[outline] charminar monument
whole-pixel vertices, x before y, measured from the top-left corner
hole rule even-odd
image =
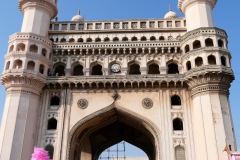
[[[80,13],[68,21],[57,21],[57,0],[19,0],[19,8],[24,17],[21,31],[10,36],[5,57],[5,65],[2,75],[1,80],[6,90],[6,99],[0,134],[0,160],[30,160],[34,146],[45,148],[50,154],[51,160],[97,160],[102,152],[107,148],[123,140],[143,150],[150,160],[228,160],[228,154],[223,151],[226,146],[231,150],[236,150],[236,145],[229,103],[229,88],[234,77],[230,62],[231,55],[228,49],[227,32],[214,26],[212,12],[217,0],[178,0],[178,7],[184,14],[185,18],[179,18],[177,14],[170,9],[162,19],[155,19],[108,20],[104,21],[84,20]]]

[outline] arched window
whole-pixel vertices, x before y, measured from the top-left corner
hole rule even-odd
[[[114,37],[113,40],[114,42],[119,41],[119,38],[118,37]]]
[[[193,42],[193,49],[196,49],[201,48],[201,42],[198,40],[197,40]]]
[[[173,120],[173,130],[176,131],[182,131],[183,129],[183,123],[181,119],[179,118],[177,118]]]
[[[95,42],[101,42],[101,39],[99,37],[95,39]]]
[[[42,50],[42,56],[46,57],[47,51],[44,47]]]
[[[42,63],[39,67],[39,73],[44,74],[44,71],[45,67]]]
[[[199,67],[203,65],[203,59],[201,57],[197,57],[195,60],[195,66],[198,67]]]
[[[185,149],[184,148],[180,146],[176,146],[175,149],[175,156],[176,160],[186,160],[185,153]]]
[[[14,48],[14,45],[11,45],[9,49],[9,52],[12,52]]]
[[[110,41],[109,37],[105,37],[107,38],[104,38],[104,42],[109,42]]]
[[[83,38],[80,38],[76,41],[79,42],[83,42]]]
[[[154,63],[153,63],[149,65],[148,66],[148,74],[160,74],[159,67],[159,65]]]
[[[33,61],[29,61],[27,64],[27,68],[28,70],[32,70],[32,72],[35,68],[35,62]]]
[[[147,39],[144,35],[142,38],[141,36],[141,41],[146,41]]]
[[[214,46],[213,41],[211,38],[207,38],[205,41],[205,43],[206,47],[210,47]]]
[[[181,100],[179,96],[175,95],[171,97],[171,105],[181,105]]]
[[[140,70],[140,66],[139,65],[134,63],[135,64],[131,64],[129,67],[129,75],[140,75],[141,74]]]
[[[9,60],[6,64],[5,70],[8,70],[10,66],[10,62]]]
[[[185,53],[187,53],[191,50],[190,49],[189,45],[186,45],[184,49],[185,49]]]
[[[131,41],[137,41],[137,37],[133,36],[135,37],[132,37]]]
[[[34,44],[32,45],[31,45],[29,49],[31,51],[29,52],[36,53],[38,52],[38,46]]]
[[[91,38],[87,38],[86,42],[92,42],[92,39]]]
[[[51,98],[50,105],[59,105],[60,103],[60,98],[56,96],[54,96]]]
[[[91,75],[103,75],[102,68],[103,67],[99,64],[98,64],[94,66],[93,65]]]
[[[174,63],[170,63],[168,66],[168,74],[178,74],[179,73],[178,66],[178,65]]]
[[[64,42],[66,42],[66,40],[67,39],[63,38],[59,41],[63,43]]]
[[[64,76],[65,74],[65,66],[61,64],[60,64],[56,66],[54,72],[55,74],[53,75],[58,76]]]
[[[216,60],[215,56],[211,55],[209,55],[208,58],[208,64],[211,65],[216,65]]]
[[[151,36],[150,39],[150,41],[156,41],[156,37],[155,36]]]
[[[160,36],[159,39],[160,40],[165,40],[164,36]]]
[[[79,64],[73,67],[73,76],[77,76],[84,75],[83,70],[83,66]]]
[[[49,39],[53,42],[54,42],[54,39],[52,38]]]
[[[75,39],[74,38],[70,38],[69,41],[71,43],[75,42]]]
[[[17,51],[25,51],[25,44],[21,43],[20,42],[17,46]]]
[[[60,39],[56,38],[56,42],[60,41],[58,40]]]
[[[46,151],[48,152],[50,160],[51,159],[53,159],[54,151],[54,147],[51,145],[47,145],[45,148]]]
[[[187,61],[186,65],[187,71],[191,70],[191,62],[189,61]]]
[[[15,60],[14,65],[14,67],[12,68],[17,69],[21,69],[22,67],[22,61],[18,59],[19,60]]]
[[[218,46],[223,48],[224,47],[224,43],[223,40],[219,39],[218,42]]]
[[[225,56],[221,56],[221,64],[224,66],[226,66],[226,60]]]
[[[57,120],[54,118],[52,118],[48,120],[47,130],[56,130],[57,128]]]
[[[128,41],[128,38],[127,37],[123,37],[122,40],[123,41]]]

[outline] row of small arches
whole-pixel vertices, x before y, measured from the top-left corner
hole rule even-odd
[[[214,55],[209,55],[207,58],[208,62],[208,65],[216,65],[216,59]],[[201,67],[203,64],[203,58],[201,57],[197,57],[197,59],[196,57],[194,61],[195,63],[195,67]],[[226,66],[227,64],[226,65],[226,60],[225,56],[221,56],[220,58],[221,60],[221,64],[222,66]],[[186,67],[187,71],[191,70],[192,69],[192,65],[190,61],[187,61],[186,63]]]
[[[18,43],[16,46],[16,49],[15,46],[15,45],[11,45],[9,48],[9,52],[17,51],[18,52],[24,51],[28,51],[32,53],[36,53],[36,55],[39,51],[39,47],[35,44],[30,45],[28,49],[26,49],[26,45],[23,43]],[[42,47],[41,54],[41,55],[45,57],[50,59],[51,58],[51,54],[48,55],[48,53],[47,49],[43,48]]]
[[[128,37],[124,37],[120,39],[119,37],[115,37],[111,39],[108,37],[106,37],[102,39],[99,37],[98,37],[94,39],[93,39],[89,37],[87,39],[79,38],[76,40],[73,38],[68,39],[68,40],[65,38],[61,38],[60,41],[57,37],[55,40],[53,38],[49,39],[54,42],[59,42],[63,43],[67,42],[71,43],[78,42],[107,42],[114,41],[112,42],[124,41],[122,42],[131,41],[155,41],[159,40],[162,41],[166,40],[164,36],[157,37],[153,36],[152,36],[148,38],[146,36],[142,36],[140,39],[135,36],[130,38]],[[173,36],[169,36],[168,35],[167,40],[174,40]],[[177,39],[180,39],[180,36],[178,36]]]
[[[197,49],[202,47],[202,45],[200,41],[199,40],[195,40],[192,44],[192,49]],[[205,47],[214,47],[214,44],[212,39],[211,38],[207,38],[206,40],[205,38]],[[217,41],[217,46],[223,48],[224,46],[224,41],[220,39]],[[188,53],[190,50],[190,46],[188,43],[184,48],[185,53]]]

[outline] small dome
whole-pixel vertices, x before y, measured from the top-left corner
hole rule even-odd
[[[171,5],[169,8],[169,12],[165,14],[167,15],[164,16],[164,18],[169,18],[167,19],[172,18],[178,18],[178,15],[173,11],[172,10]]]
[[[76,15],[70,20],[73,21],[84,21],[84,17],[80,15],[80,9],[78,12],[78,15]]]

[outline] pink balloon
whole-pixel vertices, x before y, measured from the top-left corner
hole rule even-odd
[[[42,148],[40,148],[34,147],[34,154],[33,152],[31,160],[49,160],[49,156],[47,151],[46,151]]]

